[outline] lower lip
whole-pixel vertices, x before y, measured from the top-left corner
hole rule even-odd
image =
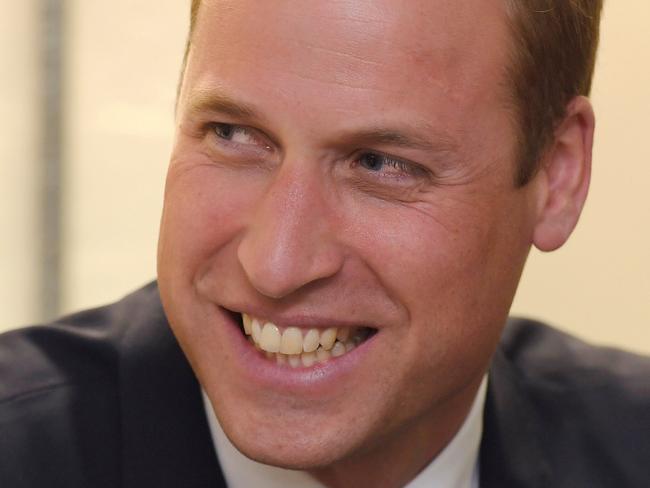
[[[261,352],[254,348],[242,332],[240,326],[233,318],[230,313],[219,307],[219,311],[226,323],[225,332],[234,353],[232,360],[234,364],[244,377],[243,380],[265,388],[273,388],[277,390],[305,394],[322,394],[324,389],[337,386],[358,367],[368,353],[378,334],[374,334],[351,351],[343,355],[309,367],[292,368],[287,365],[278,365],[275,361],[270,360]]]

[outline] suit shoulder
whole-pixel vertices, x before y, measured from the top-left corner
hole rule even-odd
[[[521,319],[511,319],[505,329],[490,369],[485,427],[488,433],[482,452],[498,469],[487,472],[497,480],[501,480],[503,464],[517,458],[517,467],[525,466],[533,458],[538,475],[546,481],[539,486],[576,487],[646,486],[648,482],[647,461],[650,457],[650,358],[612,348],[594,346],[539,322]],[[509,471],[526,479],[529,469]],[[525,486],[521,484],[497,483],[493,486]]]
[[[500,347],[504,355],[529,382],[535,383],[539,382],[555,389],[587,390],[611,387],[631,390],[632,395],[644,397],[650,402],[650,357],[632,353],[611,347],[596,346],[540,322],[524,319],[510,319],[504,332]]]
[[[516,319],[508,324],[500,349],[514,372],[517,381],[541,420],[546,444],[554,447],[552,457],[574,460],[572,469],[598,472],[617,473],[618,479],[644,479],[647,459],[650,459],[650,358],[609,347],[597,347],[543,324],[528,320]]]
[[[113,382],[117,363],[119,359],[119,344],[127,326],[140,314],[147,313],[144,309],[154,291],[157,296],[157,290],[150,285],[114,304],[69,315],[48,324],[38,325],[7,331],[0,336],[0,405],[20,397],[33,395],[59,388],[69,388],[75,385],[102,382]]]
[[[123,337],[132,328],[160,313],[155,286],[149,286],[112,305],[67,316],[49,324],[10,331],[0,336],[0,479],[8,486],[114,487],[120,484],[121,443],[120,430],[122,424],[120,363],[123,355]]]

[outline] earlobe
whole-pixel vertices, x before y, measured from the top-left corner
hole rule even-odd
[[[595,119],[591,104],[587,98],[582,96],[572,99],[567,108],[567,114],[556,130],[553,142],[546,154],[540,172],[536,177],[545,179],[543,189],[540,193],[540,203],[538,207],[538,215],[533,237],[533,244],[542,251],[552,251],[562,246],[570,236],[578,221],[588,192],[591,170],[592,149]]]

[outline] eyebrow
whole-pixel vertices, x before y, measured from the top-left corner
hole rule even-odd
[[[351,133],[346,139],[358,145],[365,145],[369,146],[380,145],[385,145],[431,152],[453,152],[457,150],[457,144],[451,140],[448,136],[441,135],[433,132],[435,143],[426,138],[397,129],[381,127],[375,127]]]
[[[206,93],[204,92],[199,92],[190,96],[188,107],[188,111],[191,115],[203,112],[218,112],[236,118],[260,119],[262,118],[252,105],[243,102],[237,101],[223,94],[215,92]]]
[[[422,125],[424,131],[431,135],[431,139],[415,134],[416,130],[406,131],[398,128],[378,126],[357,130],[343,130],[332,143],[339,144],[343,141],[346,145],[369,146],[378,146],[383,145],[443,154],[458,152],[458,144],[447,135],[429,127],[427,123]],[[198,91],[190,96],[188,104],[188,111],[191,115],[206,112],[214,112],[224,114],[237,119],[261,120],[265,119],[253,105],[242,101],[238,101],[228,95],[215,91],[206,92]]]

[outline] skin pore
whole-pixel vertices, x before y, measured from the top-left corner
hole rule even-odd
[[[159,245],[159,286],[166,314],[228,437],[243,454],[268,464],[309,471],[328,486],[400,486],[410,480],[446,446],[464,420],[496,346],[531,243],[549,250],[564,243],[577,220],[588,184],[593,115],[586,99],[575,99],[537,178],[522,188],[513,184],[515,137],[503,81],[509,39],[501,0],[413,0],[406,9],[398,0],[310,2],[308,16],[301,1],[208,0],[201,6],[179,98],[176,139],[169,167]],[[283,325],[326,328],[330,325],[371,327],[375,335],[332,365],[294,372],[261,362],[233,324],[233,315],[243,312]]]

